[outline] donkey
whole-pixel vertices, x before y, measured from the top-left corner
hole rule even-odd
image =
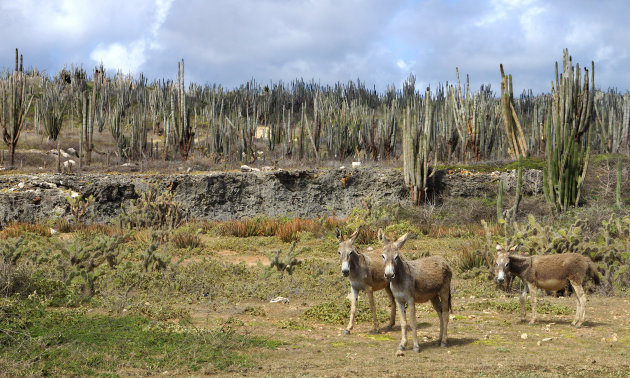
[[[399,254],[399,249],[409,237],[408,232],[395,241],[384,240],[383,253],[382,257],[385,263],[384,275],[389,282],[393,294],[396,300],[400,314],[402,338],[397,350],[402,351],[406,347],[407,337],[405,304],[407,304],[410,312],[411,330],[413,334],[414,352],[420,351],[417,335],[416,312],[415,303],[422,303],[430,300],[440,319],[440,336],[438,342],[442,348],[447,346],[447,330],[451,305],[451,288],[452,270],[444,258],[440,256],[433,256],[410,261],[404,260]]]
[[[380,251],[376,250],[369,251],[365,253],[359,253],[355,248],[354,244],[361,230],[360,226],[351,236],[348,240],[344,240],[341,232],[337,227],[337,236],[339,243],[338,251],[341,264],[341,271],[344,276],[349,278],[351,289],[351,306],[349,323],[344,333],[349,335],[354,325],[356,307],[359,291],[362,290],[366,291],[368,297],[373,320],[374,327],[371,333],[379,333],[373,293],[384,288],[390,300],[390,320],[389,324],[383,331],[390,331],[395,323],[396,312],[396,308],[393,295],[389,286],[389,282],[384,278],[384,267],[382,259],[379,257]]]
[[[575,317],[571,324],[578,328],[584,323],[586,298],[582,283],[583,279],[587,271],[591,273],[596,284],[600,281],[597,267],[589,257],[575,253],[567,253],[548,255],[522,256],[510,253],[516,248],[505,251],[503,247],[497,245],[497,255],[496,259],[497,269],[496,280],[500,283],[504,282],[508,273],[512,273],[527,284],[520,296],[521,314],[521,321],[526,322],[525,303],[528,290],[531,294],[532,308],[532,317],[529,323],[531,325],[535,323],[537,319],[536,305],[537,301],[537,288],[552,291],[557,291],[566,287],[568,281],[571,285],[576,295],[577,307]]]

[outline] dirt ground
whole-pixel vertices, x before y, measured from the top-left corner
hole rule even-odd
[[[400,331],[398,313],[394,331],[370,334],[371,324],[364,322],[357,323],[350,335],[342,334],[345,326],[314,322],[302,316],[307,309],[321,302],[315,298],[306,300],[292,300],[288,303],[269,303],[265,301],[251,301],[229,304],[197,304],[190,308],[194,324],[201,327],[229,323],[241,332],[268,337],[284,342],[277,350],[265,350],[255,357],[256,367],[230,373],[260,376],[436,376],[484,375],[497,376],[630,376],[630,297],[587,296],[586,322],[579,330],[570,325],[574,314],[554,315],[539,313],[539,322],[532,326],[521,322],[518,311],[496,311],[504,305],[518,304],[518,294],[506,294],[497,291],[496,298],[474,297],[466,288],[473,280],[454,279],[453,313],[450,317],[447,348],[440,348],[436,341],[439,334],[439,321],[429,303],[417,304],[418,335],[421,351],[415,354],[410,332],[408,344],[403,356],[395,356],[400,339]],[[552,306],[575,309],[575,297],[539,296],[539,300]],[[378,307],[387,310],[388,303],[383,291],[376,294]],[[246,308],[263,309],[253,316]],[[358,301],[368,301],[363,294]],[[484,302],[493,302],[485,309]]]

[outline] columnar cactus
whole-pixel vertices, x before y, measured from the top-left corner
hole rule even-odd
[[[546,197],[553,209],[564,212],[569,206],[576,206],[579,201],[581,188],[587,169],[591,146],[591,113],[593,102],[593,92],[590,88],[590,84],[594,82],[594,63],[592,63],[590,83],[588,69],[585,69],[583,85],[581,85],[581,78],[579,67],[574,68],[571,58],[565,48],[563,55],[563,74],[558,77],[558,66],[556,62],[556,84],[552,86],[553,97],[552,102],[552,110],[549,114],[546,127],[547,131],[546,157],[547,165],[544,170],[544,181]],[[586,135],[588,140],[583,141]]]

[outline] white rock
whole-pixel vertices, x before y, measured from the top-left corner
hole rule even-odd
[[[252,170],[252,168],[247,165],[241,165],[241,167],[240,168],[242,172],[251,172]]]
[[[284,297],[282,297],[280,296],[270,300],[270,303],[282,303],[287,304],[289,303],[289,299]]]
[[[361,162],[352,162],[352,167],[355,168],[359,167],[361,166]]]
[[[65,169],[69,169],[71,170],[76,164],[76,162],[75,161],[70,159],[64,162],[63,165]]]
[[[520,339],[526,340],[528,337],[527,333],[522,333],[520,337],[522,338]]]
[[[339,170],[344,170],[345,168],[345,166],[341,166],[340,165]]]

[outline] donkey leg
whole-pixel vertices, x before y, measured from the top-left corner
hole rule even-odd
[[[447,347],[447,339],[448,327],[450,312],[449,307],[450,285],[447,289],[442,291],[441,300],[441,307],[442,305],[441,312],[441,324],[443,324],[443,330],[440,345],[442,347]]]
[[[407,342],[407,326],[406,315],[405,302],[401,299],[396,298],[396,302],[398,307],[401,326],[401,341],[398,347],[398,350],[404,350],[406,346]]]
[[[349,323],[347,327],[344,332],[345,335],[350,334],[350,332],[353,328],[357,302],[359,290],[354,288],[355,287],[351,287],[351,303],[350,318]]]
[[[372,290],[368,288],[367,292],[370,308],[372,315],[374,328],[373,329],[370,333],[375,334],[379,333],[378,328],[378,323],[375,305],[374,300],[374,294]]]
[[[578,322],[580,319],[582,303],[581,302],[581,297],[579,292],[577,288],[578,285],[576,281],[570,280],[570,283],[573,288],[574,294],[575,292],[576,306],[576,311],[574,319],[571,324],[571,325],[575,326]]]
[[[396,309],[396,305],[394,297],[389,286],[388,285],[385,289],[385,290],[390,300],[390,318],[389,325],[383,330],[387,332],[391,330],[395,323]]]
[[[522,291],[519,299],[520,303],[521,311],[521,322],[525,322],[526,320],[526,312],[525,305],[527,297],[527,286],[525,286]]]
[[[537,313],[536,309],[537,303],[537,289],[535,285],[533,284],[528,283],[528,287],[530,292],[532,305],[532,317],[529,323],[529,325],[534,325],[537,319]]]
[[[413,298],[412,298],[408,301],[408,305],[410,314],[411,329],[413,338],[413,343],[414,347],[413,348],[414,352],[420,352],[419,344],[417,336],[417,324],[416,313],[415,302]]]
[[[431,299],[431,303],[437,314],[440,321],[440,332],[438,341],[438,345],[441,345],[443,340],[444,332],[444,320],[442,316],[442,304],[440,298],[437,296]]]
[[[578,304],[576,311],[576,315],[572,325],[577,326],[575,327],[580,327],[584,321],[585,313],[585,307],[586,297],[582,285],[577,281],[571,280],[570,282],[573,287],[576,297]]]

